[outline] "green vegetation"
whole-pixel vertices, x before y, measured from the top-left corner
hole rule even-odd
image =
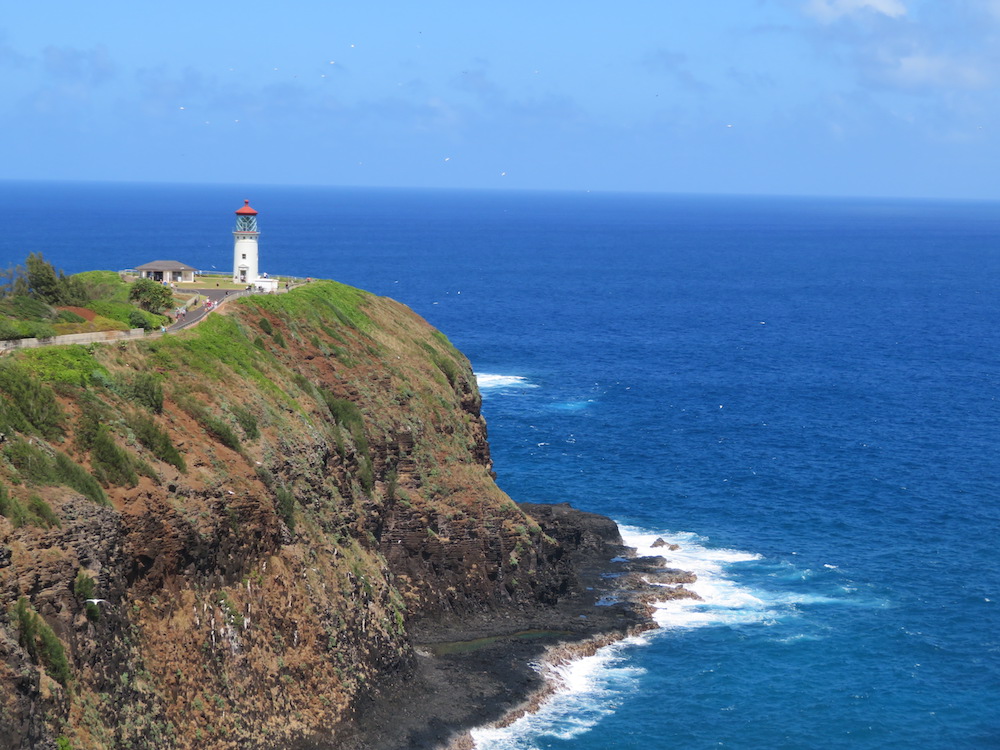
[[[48,504],[35,494],[31,496],[26,507],[18,498],[9,495],[6,487],[0,485],[0,515],[8,518],[14,527],[18,528],[27,525],[32,525],[44,528],[61,527],[60,520]]]
[[[107,426],[102,424],[95,434],[91,451],[92,464],[96,477],[106,486],[110,484],[121,486],[133,487],[138,484],[138,480],[133,459],[127,451],[117,446]]]
[[[20,363],[25,369],[40,380],[48,383],[59,382],[85,386],[97,382],[102,382],[108,378],[108,371],[96,361],[90,348],[80,345],[69,345],[26,350],[21,356]]]
[[[153,419],[138,413],[134,413],[127,419],[127,423],[139,442],[151,452],[157,459],[174,466],[182,472],[186,473],[187,469],[185,460],[171,441],[169,435],[159,427]]]
[[[25,597],[20,597],[12,612],[12,618],[17,627],[19,644],[26,650],[34,663],[42,663],[50,676],[65,687],[71,676],[70,667],[62,644],[49,625],[34,610]]]
[[[178,397],[178,405],[201,425],[206,431],[217,439],[224,445],[236,451],[240,451],[242,447],[240,441],[231,426],[212,414],[201,404],[189,396]]]
[[[243,327],[230,317],[221,315],[210,315],[199,324],[196,336],[167,337],[146,345],[157,350],[157,362],[170,369],[181,367],[215,380],[227,379],[234,374],[248,378],[262,390],[276,395],[281,393],[277,386],[261,372],[274,360],[271,355],[254,346]]]
[[[435,364],[444,374],[450,385],[454,387],[458,381],[459,373],[458,367],[454,360],[448,356],[433,352],[432,359]]]
[[[365,330],[371,327],[373,321],[360,309],[370,294],[364,291],[332,281],[320,281],[297,287],[294,294],[268,295],[257,295],[241,299],[240,304],[252,305],[260,310],[265,310],[277,316],[298,321],[307,324],[329,321],[331,317],[347,328]]]
[[[327,391],[321,389],[321,394],[336,424],[349,432],[360,455],[358,477],[366,493],[370,493],[374,487],[374,472],[370,452],[369,443],[366,435],[363,417],[359,409],[353,402],[335,397]],[[341,449],[339,432],[334,434],[339,450]]]
[[[162,413],[164,396],[161,379],[158,375],[148,372],[139,372],[128,377],[122,376],[115,379],[115,390],[123,396],[141,405],[156,414]]]
[[[100,609],[95,602],[85,601],[88,599],[94,598],[96,586],[94,580],[82,569],[78,571],[74,584],[74,593],[78,598],[84,602],[84,607],[85,613],[88,619],[96,623],[100,618]]]
[[[277,510],[279,516],[290,530],[294,531],[295,525],[294,513],[295,505],[294,494],[283,485],[275,489],[275,494]]]
[[[38,524],[46,528],[61,527],[59,519],[49,505],[43,499],[36,495],[32,495],[29,499],[28,508],[29,513],[38,521]]]
[[[173,306],[173,295],[171,289],[167,286],[147,278],[140,278],[131,284],[128,296],[129,300],[136,303],[145,311],[153,313],[159,313]]]
[[[137,327],[152,329],[164,324],[168,319],[151,311],[137,308],[129,299],[131,289],[116,273],[109,271],[92,271],[67,277],[62,271],[57,272],[40,254],[34,253],[28,256],[24,266],[11,267],[0,273],[0,339],[46,338],[62,334],[108,330],[124,330]],[[135,300],[153,310],[157,301],[149,293],[142,293]],[[59,309],[62,305],[92,310],[96,314],[91,321],[74,310]],[[166,289],[169,299],[163,307],[172,306],[172,298]]]
[[[86,291],[82,283],[73,277],[67,277],[61,270],[57,273],[53,266],[44,259],[41,253],[30,253],[23,266],[10,267],[0,274],[5,283],[0,283],[0,297],[29,297],[49,305],[78,305],[86,302]]]
[[[22,481],[41,486],[63,485],[71,487],[98,504],[107,505],[108,501],[97,480],[81,466],[73,461],[64,453],[57,451],[51,456],[41,448],[17,436],[5,445],[3,454],[18,472]]]
[[[252,441],[258,439],[260,435],[257,418],[250,409],[240,405],[234,405],[230,408],[233,414],[244,433],[246,439]]]
[[[142,327],[147,330],[154,330],[170,321],[164,316],[154,314],[137,308],[127,300],[127,291],[123,295],[124,299],[104,299],[94,300],[85,306],[105,319],[109,319],[120,324],[122,329]],[[127,286],[122,281],[122,286],[127,290]]]
[[[0,431],[7,432],[11,430],[26,431],[33,431],[48,439],[54,439],[62,436],[64,415],[56,401],[51,388],[42,384],[24,367],[17,363],[0,363],[0,391],[7,399],[0,409]]]
[[[139,309],[128,301],[129,287],[112,271],[92,271],[68,277],[54,269],[40,254],[30,254],[24,265],[10,268],[0,274],[0,339],[45,338],[61,334],[107,330],[124,330],[130,327],[152,328],[161,325],[166,318]],[[90,321],[73,310],[58,309],[61,305],[88,308],[97,314]]]

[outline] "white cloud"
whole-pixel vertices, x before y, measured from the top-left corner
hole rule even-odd
[[[990,86],[990,77],[978,66],[940,55],[915,53],[901,56],[882,67],[881,77],[888,82],[906,88],[914,88],[931,87],[949,89],[981,89]]]
[[[899,18],[907,14],[907,8],[902,0],[809,0],[806,4],[806,11],[820,20],[827,23],[835,21],[842,17],[864,11],[873,12],[893,18]]]

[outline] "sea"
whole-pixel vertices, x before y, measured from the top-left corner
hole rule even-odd
[[[655,612],[661,628],[559,669],[558,693],[538,712],[501,729],[484,727],[473,732],[478,750],[776,748],[1000,748],[1000,203],[875,199],[278,187],[274,186],[0,182],[0,262],[13,266],[35,251],[68,273],[96,268],[119,269],[166,258],[209,271],[231,268],[233,213],[247,198],[259,212],[262,272],[331,278],[401,300],[439,328],[471,359],[482,391],[499,485],[518,501],[568,503],[615,518],[629,543],[645,554],[658,537],[680,548],[665,552],[670,566],[695,571],[700,599],[664,603]]]

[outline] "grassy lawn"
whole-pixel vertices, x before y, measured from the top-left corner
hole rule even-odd
[[[230,275],[211,275],[203,274],[191,283],[176,283],[176,287],[178,291],[185,290],[203,290],[207,289],[238,290],[246,289],[247,283],[233,283]],[[299,280],[291,277],[275,276],[269,277],[278,280],[282,288],[286,282],[295,285]]]

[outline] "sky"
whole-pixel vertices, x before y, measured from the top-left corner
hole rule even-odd
[[[444,1],[347,3],[340,0],[142,3],[108,0],[86,3],[51,0],[45,3],[7,3],[0,22],[0,179],[74,180],[742,194],[880,196],[994,200],[1000,197],[995,165],[1000,163],[1000,0],[559,0],[486,3]]]

